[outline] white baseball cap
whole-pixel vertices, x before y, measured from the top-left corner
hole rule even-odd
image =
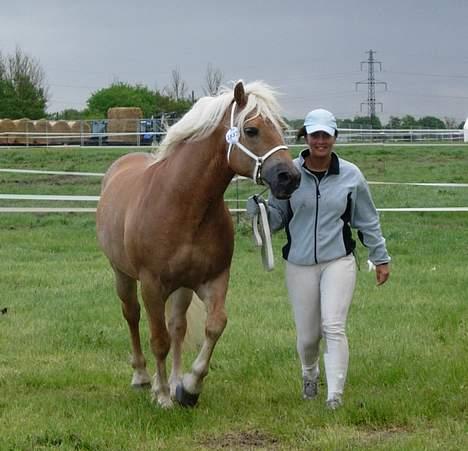
[[[310,134],[319,131],[325,131],[328,135],[334,136],[337,129],[336,119],[332,113],[324,109],[316,109],[309,112],[305,117],[304,124],[307,134]]]

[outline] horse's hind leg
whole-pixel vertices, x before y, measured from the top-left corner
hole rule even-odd
[[[152,383],[146,369],[146,362],[142,352],[139,329],[140,311],[140,306],[138,302],[136,280],[123,273],[114,267],[117,294],[121,300],[121,304],[122,312],[129,326],[132,349],[132,359],[131,363],[134,370],[131,385],[136,388],[149,387]]]
[[[182,383],[178,385],[176,393],[176,399],[181,405],[188,406],[194,406],[202,389],[202,384],[205,377],[208,373],[210,360],[216,344],[219,338],[223,332],[227,322],[227,317],[225,311],[225,299],[227,290],[229,275],[229,270],[226,270],[215,279],[204,284],[197,290],[197,294],[205,303],[207,310],[207,314],[205,332],[205,338],[201,349],[192,366],[191,372],[184,375]]]
[[[160,283],[149,274],[144,274],[141,278],[141,290],[143,299],[148,316],[150,332],[150,342],[152,351],[156,359],[156,373],[154,378],[152,387],[153,399],[156,399],[159,405],[164,408],[171,407],[173,403],[170,397],[170,393],[166,369],[166,359],[170,349],[170,339],[165,320],[165,302],[168,296],[163,290]]]
[[[187,322],[186,313],[193,296],[193,291],[186,288],[180,288],[171,295],[168,304],[169,310],[168,312],[169,316],[168,327],[171,340],[171,344],[173,361],[171,374],[169,379],[171,399],[175,398],[176,388],[181,381],[182,377],[182,347],[187,329]]]

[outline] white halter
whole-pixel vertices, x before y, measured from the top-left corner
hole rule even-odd
[[[227,152],[227,160],[229,165],[231,151],[234,145],[244,152],[244,153],[255,161],[255,166],[252,177],[253,181],[257,184],[263,184],[261,174],[262,165],[266,159],[279,150],[288,150],[287,145],[280,145],[273,148],[261,156],[258,156],[252,152],[239,141],[240,137],[240,133],[239,128],[234,126],[234,114],[236,106],[236,102],[234,102],[231,109],[230,128],[226,134],[226,140],[229,145]]]

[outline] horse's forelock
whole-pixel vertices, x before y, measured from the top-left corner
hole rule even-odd
[[[253,112],[255,112],[255,116],[259,116],[272,122],[280,133],[285,126],[285,123],[281,116],[279,104],[276,99],[277,92],[273,88],[261,81],[258,81],[245,85],[245,91],[248,96],[247,106],[240,112],[237,119],[239,128],[243,126],[242,125]]]
[[[202,97],[192,107],[177,123],[170,127],[155,156],[157,160],[165,159],[181,141],[199,141],[209,136],[219,125],[233,99],[233,89],[223,87],[218,95],[213,97]],[[272,87],[261,81],[256,81],[245,85],[245,91],[248,96],[247,104],[236,117],[235,125],[240,128],[251,114],[255,112],[255,116],[259,116],[272,122],[280,133],[285,124],[280,114],[280,107],[275,97],[277,93]]]

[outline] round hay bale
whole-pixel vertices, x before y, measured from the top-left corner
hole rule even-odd
[[[5,144],[5,145],[13,143],[13,138],[11,133],[15,130],[15,126],[12,120],[8,119],[0,119],[0,144]]]
[[[107,113],[108,121],[108,126],[107,130],[110,135],[107,142],[131,144],[137,144],[138,138],[135,133],[139,132],[140,119],[144,116],[140,107],[115,107],[113,108],[109,108]],[[121,135],[112,136],[112,133],[121,133]],[[128,132],[128,136],[124,134]]]
[[[72,136],[70,140],[70,143],[81,144],[81,137],[85,141],[89,140],[89,135],[91,132],[91,127],[89,123],[85,121],[79,120],[73,121],[68,121],[68,123]]]
[[[45,119],[41,119],[33,122],[34,128],[34,135],[32,140],[34,144],[42,145],[46,145],[48,142],[48,137],[47,135],[50,130],[50,127],[47,120]]]
[[[34,132],[34,126],[33,121],[26,118],[21,118],[23,119],[18,119],[13,121],[15,126],[14,130],[15,132],[13,143],[22,145],[32,143],[32,137],[27,134]]]
[[[67,121],[63,120],[59,120],[50,122],[52,135],[51,138],[51,142],[54,144],[68,144],[70,140],[69,136],[71,132],[70,127]]]
[[[77,143],[81,143],[81,136],[86,142],[89,138],[89,134],[91,133],[91,125],[89,125],[89,122],[83,121],[68,121],[68,125],[70,128],[70,132],[73,136],[72,141]]]

